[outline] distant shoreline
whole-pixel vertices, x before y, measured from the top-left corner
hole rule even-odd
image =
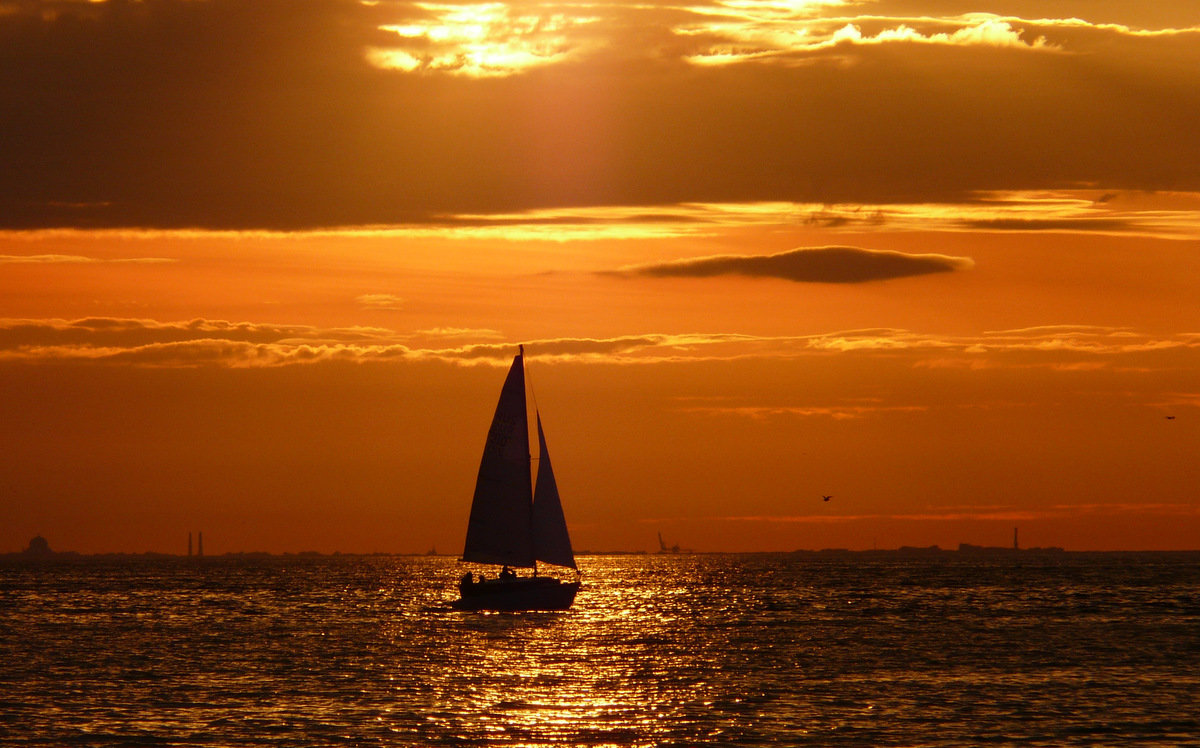
[[[943,549],[937,546],[857,550],[832,548],[816,550],[770,551],[726,551],[674,553],[635,551],[583,551],[575,554],[580,557],[622,556],[677,557],[716,555],[778,556],[809,560],[849,559],[868,560],[918,560],[1047,558],[1138,555],[1177,556],[1200,555],[1200,550],[1066,550],[1058,547],[1017,549],[1002,547],[987,547],[964,544],[957,549]],[[334,552],[326,553],[311,551],[271,553],[265,552],[229,552],[221,554],[193,555],[147,552],[136,553],[114,552],[88,554],[65,551],[40,554],[24,552],[0,553],[0,562],[33,562],[162,561],[196,562],[266,559],[275,560],[299,560],[353,558],[421,558],[456,559],[458,554],[397,553],[383,552],[361,553]]]

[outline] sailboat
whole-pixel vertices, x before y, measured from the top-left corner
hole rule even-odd
[[[524,611],[531,610],[565,610],[571,606],[581,584],[545,440],[540,414],[535,411],[539,449],[536,483],[532,480],[532,473],[523,350],[520,346],[506,377],[484,447],[470,513],[462,561],[504,567],[497,578],[487,579],[482,573],[478,582],[469,571],[459,582],[460,599],[451,604],[460,610]],[[538,562],[576,570],[574,582],[538,574]],[[513,569],[533,569],[530,576],[518,576]]]

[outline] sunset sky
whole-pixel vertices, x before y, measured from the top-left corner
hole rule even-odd
[[[713,551],[1010,544],[1016,526],[1023,544],[1083,549],[1200,549],[1200,4],[1192,0],[700,0],[696,2],[419,2],[384,0],[0,0],[0,552],[19,551],[38,533],[56,550],[185,552],[188,532],[204,532],[206,551],[461,552],[476,469],[505,368],[522,342],[576,549],[656,550],[658,540]]]

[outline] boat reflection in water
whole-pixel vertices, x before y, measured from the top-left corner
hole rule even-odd
[[[503,567],[497,579],[488,579],[482,574],[477,582],[469,571],[459,582],[460,599],[452,605],[461,610],[523,611],[530,610],[565,610],[571,606],[581,584],[545,440],[540,414],[536,416],[539,452],[536,488],[532,476],[523,346],[508,371],[490,428],[477,477],[462,561]],[[568,581],[538,575],[538,561],[576,570],[576,580]],[[519,577],[514,568],[533,569],[533,576]]]

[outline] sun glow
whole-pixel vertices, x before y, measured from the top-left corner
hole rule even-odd
[[[948,15],[856,15],[846,13],[849,0],[719,0],[714,3],[650,5],[623,2],[604,6],[552,4],[524,6],[508,2],[487,2],[458,5],[430,2],[411,5],[419,14],[378,28],[396,36],[396,42],[368,49],[367,58],[376,67],[413,73],[432,73],[480,78],[516,75],[532,69],[605,54],[630,54],[633,58],[675,56],[693,65],[709,67],[754,63],[786,66],[807,64],[824,55],[842,56],[858,48],[885,45],[912,45],[954,47],[988,47],[1042,53],[1075,52],[1080,32],[1091,31],[1114,35],[1169,35],[1198,32],[1194,28],[1141,31],[1118,25],[1086,23],[1073,18],[1027,18],[983,12]],[[629,37],[630,29],[654,29],[657,33]],[[643,48],[646,39],[657,48]]]

